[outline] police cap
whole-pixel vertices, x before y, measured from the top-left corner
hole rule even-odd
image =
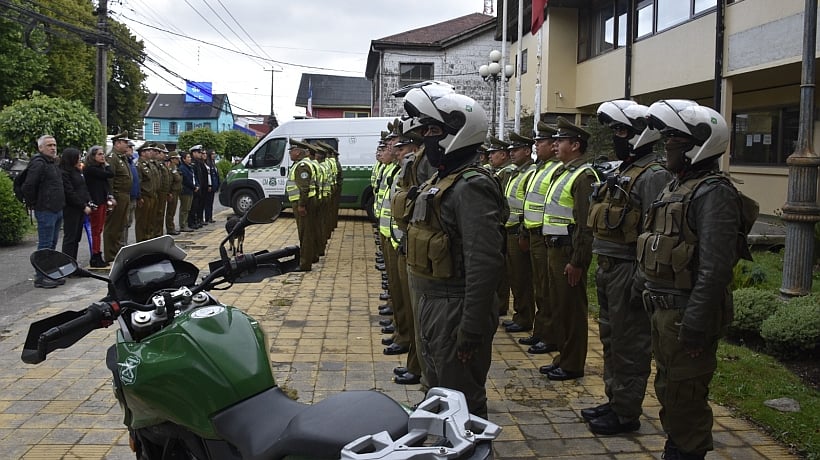
[[[576,138],[587,141],[591,135],[589,132],[573,124],[563,117],[557,117],[557,124],[558,132],[551,137],[556,138]]]
[[[552,138],[559,131],[553,127],[542,121],[538,121],[537,126],[536,134],[533,140],[539,140]]]

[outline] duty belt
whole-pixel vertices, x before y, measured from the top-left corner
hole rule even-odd
[[[520,234],[521,230],[521,224],[517,224],[509,227],[505,227],[507,233],[511,235],[516,235]]]
[[[645,308],[651,313],[653,311],[659,309],[665,310],[676,309],[682,309],[686,307],[688,302],[688,297],[681,296],[670,294],[654,293],[648,290],[644,290],[642,295]]]
[[[528,233],[533,234],[538,234],[540,235],[542,230],[542,226],[536,226],[538,227],[528,228],[526,229]]]
[[[609,256],[598,254],[598,264],[603,270],[607,271],[612,267],[619,264],[625,263],[629,263],[634,262],[634,259],[627,259]]]
[[[552,248],[557,248],[565,246],[572,246],[572,240],[570,236],[564,235],[545,235],[544,238],[546,246]]]

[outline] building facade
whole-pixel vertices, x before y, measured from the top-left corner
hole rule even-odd
[[[549,122],[558,115],[573,116],[581,123],[594,113],[599,103],[616,98],[629,98],[646,105],[661,99],[681,98],[691,99],[720,111],[730,124],[733,135],[728,155],[723,157],[723,167],[743,183],[737,186],[760,203],[762,214],[777,215],[786,200],[788,178],[787,157],[794,152],[797,139],[803,34],[803,0],[637,0],[549,0],[543,28],[534,36],[529,32],[532,0],[525,0],[521,54],[528,72],[517,74],[508,83],[513,95],[517,77],[521,76],[521,108],[534,108],[537,63],[535,57],[540,35],[543,58],[541,64],[541,119]],[[510,44],[509,62],[514,64],[518,52],[517,27],[518,0],[507,0],[509,9],[507,25]],[[499,18],[503,15],[503,0],[498,0]],[[515,115],[509,110],[505,117],[511,118]]]
[[[144,125],[144,140],[163,143],[169,148],[175,148],[178,143],[180,133],[198,128],[206,128],[216,132],[228,131],[234,129],[234,118],[227,94],[214,94],[211,102],[185,102],[185,94],[154,94],[149,95],[147,107],[143,114]]]

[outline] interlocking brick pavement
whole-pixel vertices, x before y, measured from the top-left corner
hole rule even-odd
[[[215,295],[224,303],[239,306],[260,322],[268,335],[274,374],[279,384],[296,391],[301,402],[313,403],[339,391],[373,389],[381,391],[409,406],[424,399],[420,385],[402,386],[391,382],[392,368],[404,364],[404,356],[383,356],[376,306],[381,288],[380,273],[373,268],[374,243],[372,228],[360,212],[344,211],[330,242],[326,256],[308,273],[294,273],[253,284],[239,284]],[[110,374],[104,363],[105,350],[114,340],[114,328],[96,331],[69,349],[56,351],[37,367],[23,364],[19,358],[28,323],[64,310],[79,309],[103,295],[106,288],[100,283],[99,291],[86,298],[68,298],[55,289],[52,302],[13,327],[0,340],[0,459],[133,459],[119,407],[111,391]],[[590,434],[579,414],[580,409],[605,402],[602,375],[602,349],[597,336],[597,323],[589,321],[589,350],[585,377],[574,381],[550,382],[537,371],[550,357],[528,354],[512,335],[499,330],[494,339],[493,362],[487,383],[490,419],[504,428],[495,444],[496,458],[515,460],[553,458],[658,459],[665,442],[657,415],[659,407],[650,383],[640,431],[627,436],[604,437]],[[769,459],[796,458],[762,431],[715,404],[715,451],[708,454],[707,459]],[[275,224],[248,228],[245,243],[246,252],[299,243],[293,218],[285,213]],[[188,259],[203,268],[218,255],[217,246],[224,236],[223,224],[228,215],[225,211],[217,217],[220,222],[195,233],[182,235],[177,243],[189,247]],[[68,279],[68,285],[89,280]]]

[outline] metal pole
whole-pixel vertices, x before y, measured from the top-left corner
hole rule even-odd
[[[491,134],[494,138],[496,135],[496,113],[498,109],[497,104],[497,91],[499,75],[496,75],[491,76],[492,80],[493,93],[492,102],[492,112],[491,116],[492,120],[491,125]]]
[[[96,63],[95,86],[95,111],[102,126],[106,134],[108,133],[107,116],[107,42],[101,38],[107,35],[107,0],[100,0],[98,11],[98,21],[97,26],[100,37],[96,44],[97,48]]]
[[[786,222],[786,238],[782,284],[779,292],[785,296],[803,296],[811,293],[814,246],[814,226],[820,219],[820,207],[817,202],[818,172],[820,165],[820,158],[813,150],[813,143],[815,84],[815,54],[817,23],[817,0],[805,0],[801,89],[798,140],[797,150],[788,157],[789,175],[787,201],[783,207],[782,219]]]
[[[521,72],[522,66],[522,46],[523,24],[523,0],[519,0],[518,9],[518,30],[516,68],[516,85],[515,102],[514,125],[514,131],[520,134],[521,100],[521,82],[522,76]]]
[[[502,72],[508,63],[507,48],[508,11],[508,0],[503,0],[503,5],[502,40],[502,46],[501,50],[502,56]],[[504,138],[505,130],[505,120],[507,117],[507,103],[506,88],[508,80],[505,80],[505,84],[502,85],[500,99],[500,114],[498,122],[498,137],[502,139]]]

